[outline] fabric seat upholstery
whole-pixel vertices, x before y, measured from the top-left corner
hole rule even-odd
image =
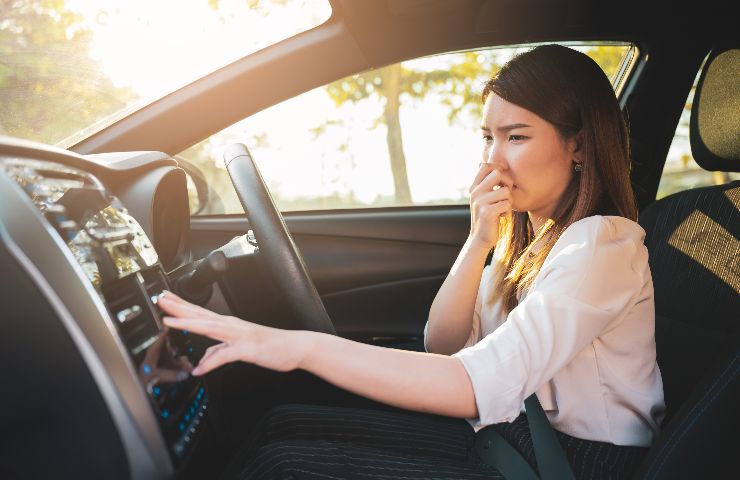
[[[740,451],[738,439],[740,420],[740,255],[740,180],[722,185],[679,192],[652,204],[640,215],[640,222],[647,232],[646,240],[655,289],[657,356],[663,378],[667,411],[662,433],[656,440],[637,474],[637,478],[723,478],[740,475]],[[690,136],[693,158],[705,169],[719,171],[740,171],[740,48],[715,49],[707,61],[698,85],[692,111]]]

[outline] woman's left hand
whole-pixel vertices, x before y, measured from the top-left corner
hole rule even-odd
[[[164,318],[165,325],[174,329],[185,330],[223,342],[207,349],[197,367],[191,372],[195,375],[202,375],[227,363],[238,361],[248,362],[269,369],[279,371],[289,371],[297,368],[305,350],[298,331],[282,330],[259,325],[234,317],[221,315],[188,302],[170,292],[165,292],[161,297],[158,304],[161,309],[170,316]]]

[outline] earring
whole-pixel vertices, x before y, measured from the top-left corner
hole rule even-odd
[[[578,162],[574,162],[574,171],[579,173],[583,171],[583,164]]]

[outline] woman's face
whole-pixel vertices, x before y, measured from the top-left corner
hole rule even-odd
[[[489,94],[484,105],[482,133],[484,141],[483,160],[491,170],[500,170],[502,177],[502,185],[511,188],[513,211],[528,211],[531,217],[543,220],[549,218],[574,174],[574,161],[578,157],[575,140],[563,140],[553,125],[528,110],[506,101],[494,94]]]

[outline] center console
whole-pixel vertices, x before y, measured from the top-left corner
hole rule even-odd
[[[138,222],[96,176],[84,170],[49,161],[20,158],[0,158],[0,180],[6,187],[15,182],[15,187],[3,189],[5,198],[0,198],[0,219],[16,231],[17,242],[27,244],[26,252],[45,279],[67,286],[49,293],[65,305],[70,334],[78,333],[78,342],[118,423],[123,441],[130,450],[129,457],[147,457],[148,462],[138,461],[136,465],[150,465],[152,470],[144,474],[173,474],[189,455],[201,432],[208,409],[209,395],[203,381],[189,374],[197,362],[188,332],[171,330],[162,324],[162,314],[157,305],[161,293],[170,287],[153,245]],[[75,277],[80,285],[73,285]]]

